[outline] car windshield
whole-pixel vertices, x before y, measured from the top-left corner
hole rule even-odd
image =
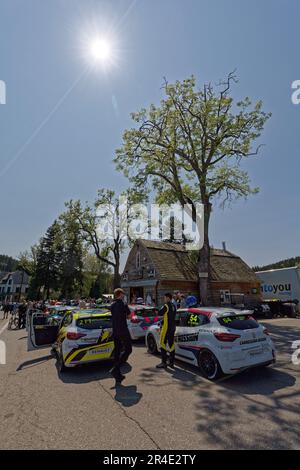
[[[111,316],[103,317],[96,317],[90,316],[92,317],[84,317],[80,318],[76,321],[76,325],[80,328],[89,330],[96,329],[108,328],[112,328],[112,321]]]
[[[88,315],[90,315],[95,314],[95,315],[103,313],[108,313],[108,309],[106,308],[97,308],[95,309],[88,309],[81,312]]]
[[[251,315],[230,315],[226,316],[218,317],[218,322],[223,326],[233,329],[240,330],[244,330],[258,328],[259,325]]]

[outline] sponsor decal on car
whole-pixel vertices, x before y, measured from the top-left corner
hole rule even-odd
[[[87,354],[89,355],[104,354],[104,353],[106,354],[110,352],[111,351],[110,348],[104,348],[106,349],[101,348],[103,349],[93,349],[88,351]]]
[[[264,338],[258,338],[247,340],[240,341],[240,345],[252,344],[253,343],[266,341],[266,338],[262,337]]]
[[[176,335],[175,337],[175,342],[194,342],[198,341],[198,333],[194,334]]]

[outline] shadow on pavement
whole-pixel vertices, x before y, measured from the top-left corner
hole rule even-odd
[[[16,370],[16,371],[20,371],[20,370],[35,366],[50,360],[53,359],[53,355],[52,354],[26,361],[20,364]]]
[[[121,385],[123,384],[118,384],[114,387],[116,391],[115,398],[114,396],[115,400],[122,404],[122,406],[126,407],[130,407],[136,405],[141,399],[143,395],[139,391],[138,393],[137,388],[135,385],[125,386]]]
[[[279,319],[278,323],[274,320],[267,322],[260,322],[266,326],[274,342],[276,349],[282,353],[287,354],[291,356],[292,352],[291,343],[296,340],[300,340],[300,320],[298,327],[284,325]]]
[[[105,362],[88,364],[77,366],[73,368],[69,368],[64,372],[62,373],[57,370],[58,376],[61,381],[65,383],[83,384],[104,379],[111,378],[110,370],[112,367],[112,362]]]

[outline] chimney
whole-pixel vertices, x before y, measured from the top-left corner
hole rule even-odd
[[[226,243],[224,240],[222,243],[222,247],[223,251],[227,251],[226,248]]]

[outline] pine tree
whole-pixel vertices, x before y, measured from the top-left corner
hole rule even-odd
[[[49,298],[51,289],[57,289],[59,286],[63,248],[60,225],[55,221],[48,229],[45,235],[41,240],[40,245],[38,249],[36,273],[32,282],[39,293],[43,286],[44,292],[44,297]]]

